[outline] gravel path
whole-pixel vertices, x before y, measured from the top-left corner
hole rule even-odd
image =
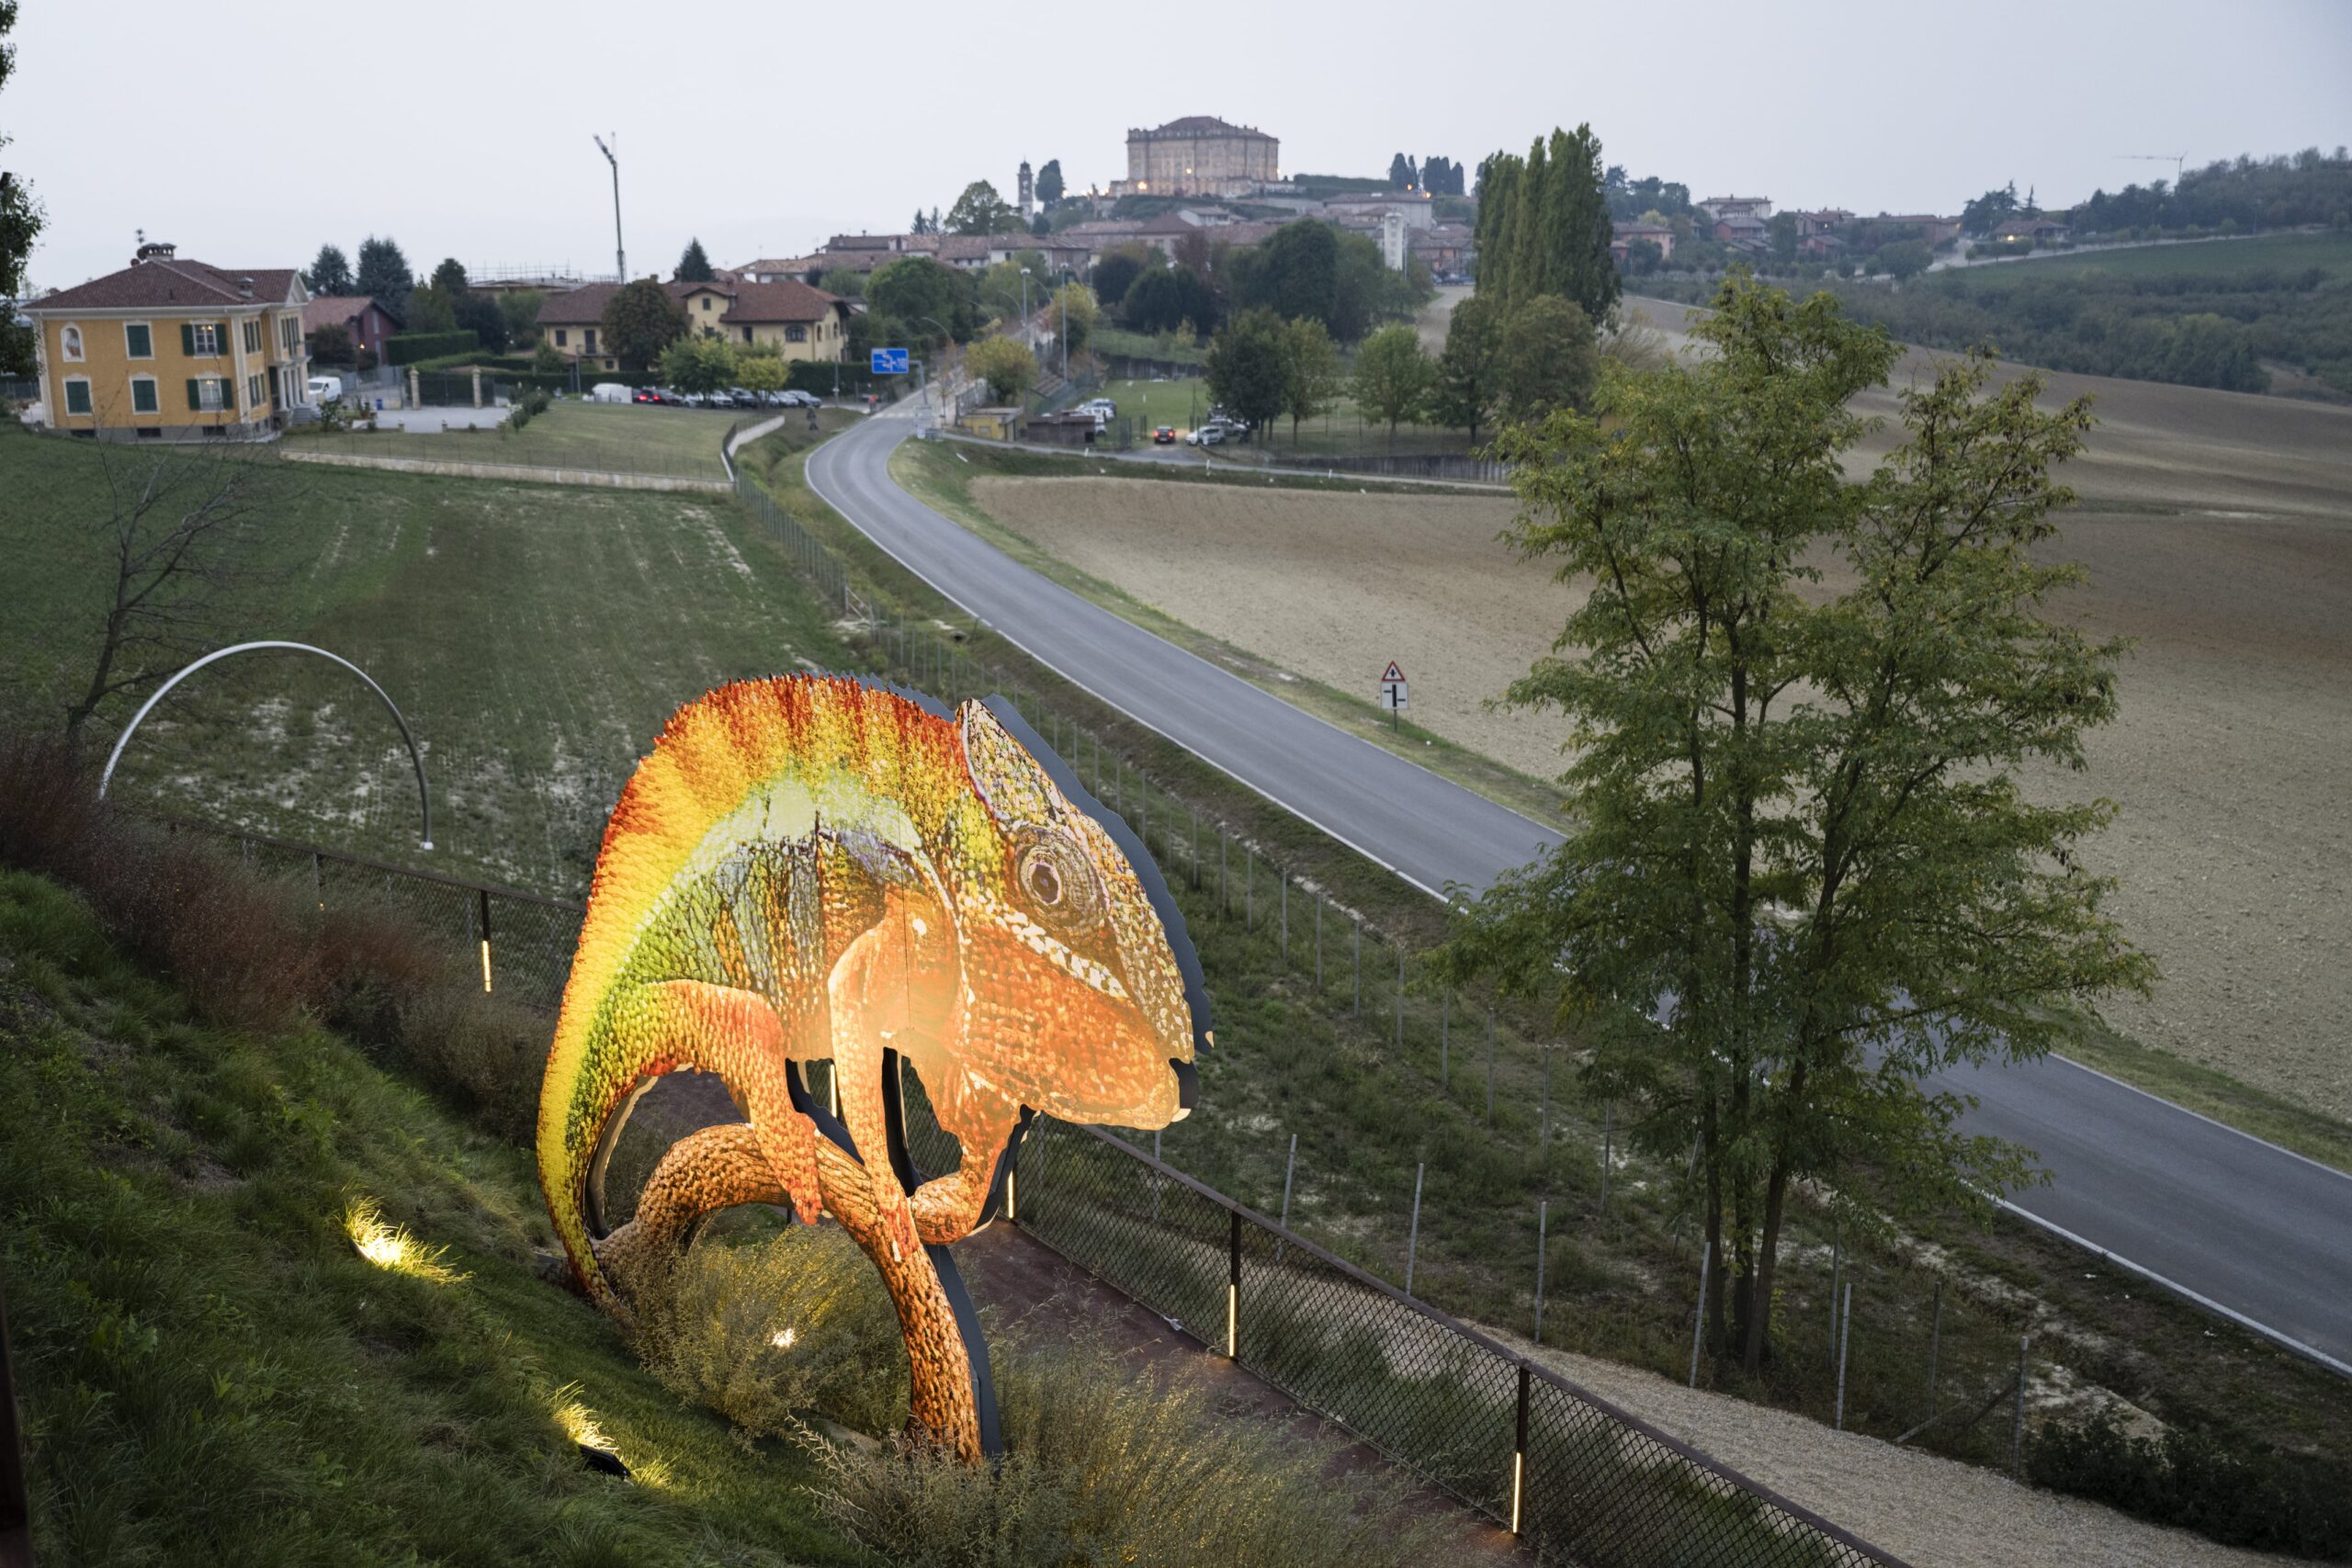
[[[1864,1437],[1834,1431],[1803,1416],[1679,1385],[1654,1373],[1576,1355],[1540,1349],[1490,1328],[1487,1331],[1672,1435],[1905,1560],[1913,1568],[2016,1568],[2022,1564],[2064,1564],[2075,1568],[2276,1568],[2293,1560],[2217,1546],[2192,1535],[2136,1521],[2104,1506],[2020,1485],[1997,1473]]]

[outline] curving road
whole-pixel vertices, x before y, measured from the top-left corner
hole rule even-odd
[[[1478,889],[1557,840],[1552,830],[1366,741],[1356,739],[1044,579],[900,490],[887,472],[890,452],[914,427],[906,412],[878,417],[818,448],[807,468],[813,490],[900,563],[1048,667],[1432,895],[1453,881]],[[2053,1058],[2026,1066],[1956,1071],[1948,1084],[1979,1099],[1965,1125],[2033,1148],[2054,1179],[2007,1201],[2014,1211],[2339,1371],[2352,1376],[2352,1179],[2063,1059]]]

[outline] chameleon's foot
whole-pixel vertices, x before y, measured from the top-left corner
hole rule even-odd
[[[777,1202],[786,1197],[757,1134],[750,1124],[735,1123],[704,1128],[681,1140],[663,1155],[640,1195],[635,1218],[594,1245],[598,1264],[624,1300],[639,1300],[661,1286],[705,1219],[719,1210],[746,1202]]]

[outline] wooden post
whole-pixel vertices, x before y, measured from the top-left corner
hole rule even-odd
[[[1412,1295],[1418,1239],[1418,1224],[1421,1200],[1425,1162],[1417,1163],[1416,1179],[1408,1233],[1408,1250],[1404,1289],[1408,1296]]]

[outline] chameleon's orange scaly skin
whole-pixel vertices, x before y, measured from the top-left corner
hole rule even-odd
[[[936,1269],[923,1247],[966,1235],[980,1219],[999,1158],[1026,1106],[1070,1120],[1155,1127],[1182,1117],[1196,1032],[1205,1040],[1205,1008],[1180,918],[1145,882],[1081,794],[1075,801],[1006,722],[977,702],[950,716],[912,697],[840,678],[795,676],[727,685],[678,711],[629,781],[609,821],[543,1085],[537,1156],[552,1218],[583,1287],[605,1310],[627,1316],[619,1285],[672,1256],[705,1214],[733,1202],[786,1200],[805,1222],[830,1213],[876,1261],[908,1333],[917,1424],[969,1460],[980,1455],[972,1367]],[[640,1197],[637,1219],[605,1238],[592,1237],[588,1204],[609,1126],[645,1080],[687,1067],[720,1074],[750,1121],[697,1134],[666,1154]],[[963,1154],[960,1168],[908,1192],[887,1157],[886,1050],[914,1068]],[[792,1104],[789,1064],[831,1058],[852,1154]]]

